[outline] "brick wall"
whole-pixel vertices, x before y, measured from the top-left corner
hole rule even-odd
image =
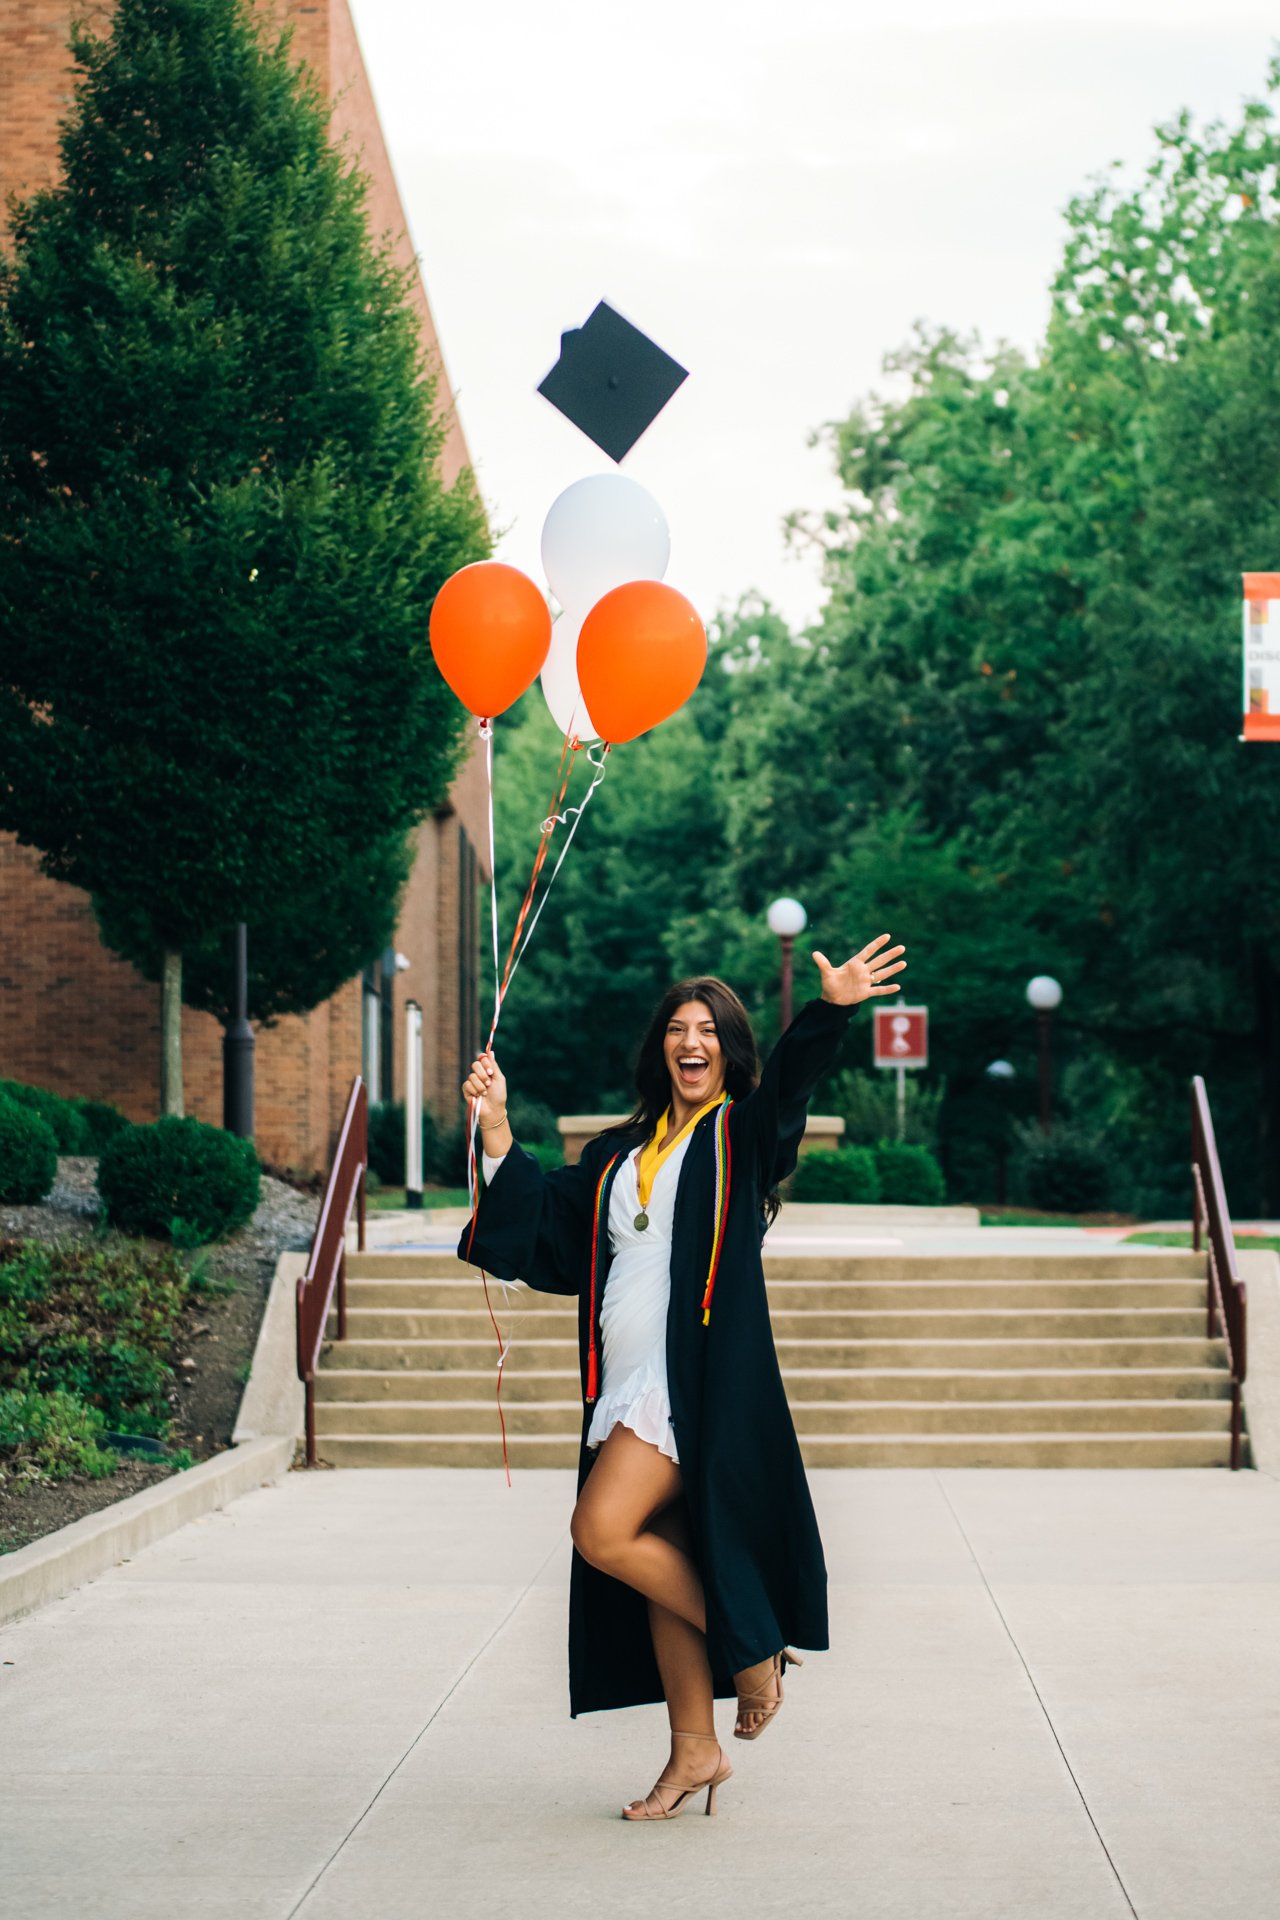
[[[103,947],[87,894],[40,874],[37,853],[0,834],[0,1076],[109,1100],[136,1121],[156,1117],[160,1058],[159,989]],[[460,827],[487,871],[483,766],[473,750],[442,814],[424,824],[394,943],[412,965],[395,979],[395,1090],[403,1090],[403,1006],[411,996],[423,1007],[426,1098],[446,1120],[456,1113],[461,1071],[459,1033],[460,872],[467,863]],[[356,978],[313,1012],[258,1031],[255,1059],[257,1145],[263,1158],[307,1168],[325,1166],[361,1056],[361,982]],[[89,0],[5,0],[0,9],[0,205],[10,192],[28,193],[55,177],[57,124],[71,103],[70,65],[66,45],[72,15],[99,26],[110,10]],[[370,220],[374,232],[391,236],[399,259],[412,260],[412,247],[346,0],[305,5],[263,0],[277,18],[293,21],[295,54],[314,68],[330,98],[337,94],[332,124],[371,175]],[[187,1112],[219,1125],[222,1117],[222,1029],[211,1016],[183,1009],[184,1090]],[[447,482],[470,463],[420,277],[414,295],[425,341],[437,367],[437,401],[450,420],[442,464]]]

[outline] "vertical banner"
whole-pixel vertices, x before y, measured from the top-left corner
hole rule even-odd
[[[1280,741],[1280,573],[1243,573],[1243,731],[1240,737],[1243,741],[1269,740]]]

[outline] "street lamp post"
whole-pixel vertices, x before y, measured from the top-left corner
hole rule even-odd
[[[406,1208],[412,1211],[423,1207],[423,1092],[422,1013],[417,1001],[409,1000],[405,1008],[405,1138]]]
[[[770,929],[781,941],[780,1031],[785,1032],[791,1023],[792,1015],[793,953],[795,939],[804,929],[807,923],[807,913],[798,901],[789,897],[782,897],[772,902],[767,911],[767,919]]]
[[[224,1129],[246,1139],[252,1139],[255,1131],[254,1107],[255,1101],[254,1072],[255,1036],[247,1015],[247,926],[242,922],[236,925],[234,938],[233,993],[235,1012],[226,1024],[223,1041],[224,1089]]]
[[[1001,1129],[997,1143],[997,1204],[1003,1206],[1007,1204],[1007,1114],[1002,1113]],[[1002,1059],[991,1062],[986,1069],[986,1075],[998,1087],[1005,1087],[1015,1078],[1015,1070],[1011,1063]]]
[[[1055,978],[1045,975],[1039,975],[1032,978],[1026,989],[1027,999],[1037,1014],[1039,1037],[1040,1120],[1042,1130],[1048,1131],[1051,1119],[1050,1078],[1051,1024],[1052,1013],[1062,1001],[1062,987]]]

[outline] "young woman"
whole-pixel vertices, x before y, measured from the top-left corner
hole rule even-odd
[[[777,1208],[777,1185],[794,1167],[811,1094],[834,1058],[855,1005],[900,989],[887,980],[906,965],[884,933],[839,967],[815,951],[822,996],[804,1005],[757,1076],[758,1057],[747,1014],[736,994],[714,976],[684,981],[667,992],[642,1043],[637,1069],[638,1105],[627,1121],[588,1142],[577,1165],[547,1172],[514,1142],[506,1117],[507,1084],[491,1051],[475,1060],[461,1092],[479,1105],[484,1181],[476,1223],[461,1236],[459,1255],[499,1277],[577,1298],[584,1413],[572,1542],[569,1638],[570,1714],[666,1700],[672,1734],[668,1761],[651,1794],[622,1808],[626,1819],[673,1818],[703,1786],[713,1813],[716,1788],[731,1772],[714,1730],[714,1698],[737,1694],[737,1738],[755,1739],[779,1710],[790,1643],[827,1648],[826,1563],[772,1339],[761,1253],[763,1235]]]

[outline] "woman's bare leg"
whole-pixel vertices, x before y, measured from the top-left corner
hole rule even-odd
[[[653,1517],[683,1490],[679,1466],[621,1424],[615,1425],[601,1447],[575,1507],[570,1532],[577,1550],[590,1564],[624,1582],[705,1633],[705,1604],[700,1573],[691,1555],[649,1527]]]
[[[704,1633],[656,1600],[647,1601],[651,1635],[668,1707],[670,1727],[692,1732],[714,1733],[714,1692]],[[653,1518],[650,1530],[673,1543],[692,1560],[693,1548],[682,1500],[675,1500]],[[695,1743],[690,1743],[695,1761],[700,1760]]]
[[[706,1654],[704,1594],[686,1525],[675,1504],[683,1488],[679,1468],[656,1448],[618,1424],[603,1443],[574,1512],[570,1530],[577,1550],[593,1565],[640,1591],[647,1599],[651,1634],[672,1728],[687,1734],[705,1734],[707,1738],[673,1740],[662,1776],[674,1782],[706,1780],[720,1753],[714,1734],[712,1681]]]

